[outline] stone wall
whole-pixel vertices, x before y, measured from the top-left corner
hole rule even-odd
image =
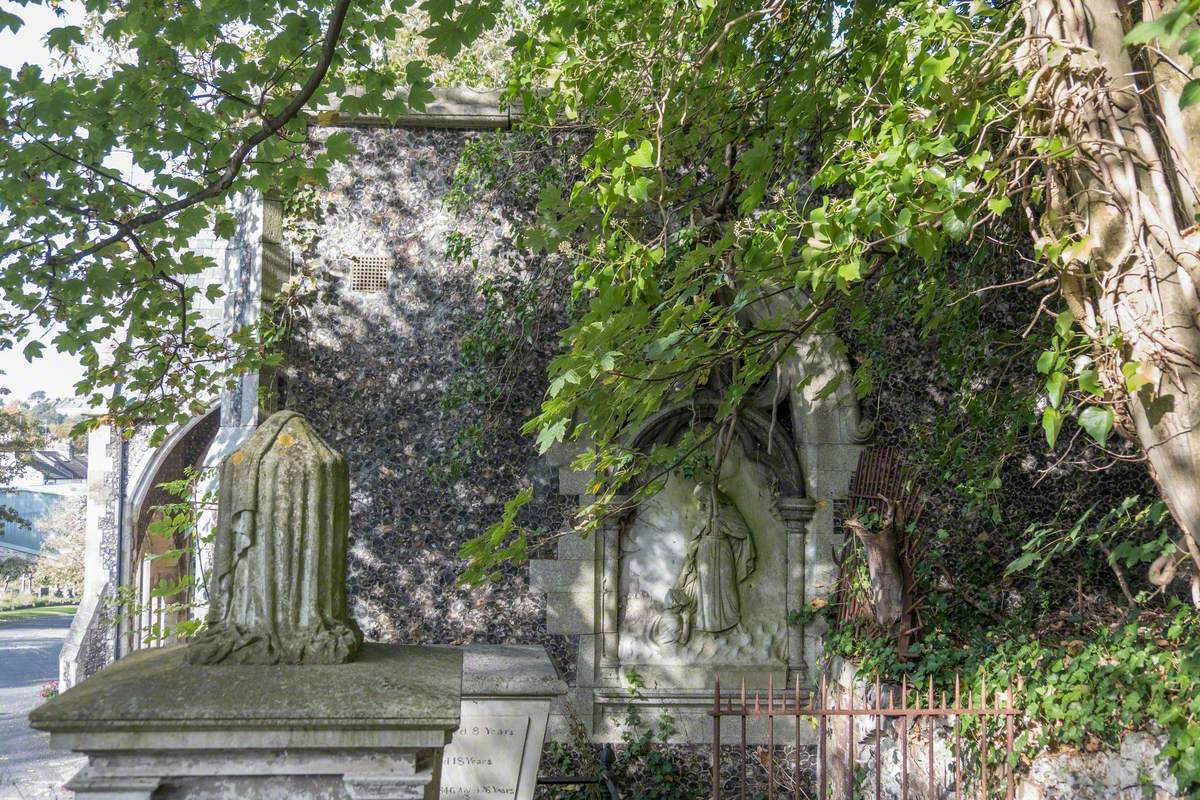
[[[1013,781],[1017,800],[1183,800],[1162,753],[1166,738],[1139,731],[1126,734],[1117,750],[1105,748],[1086,753],[1065,750],[1038,753]],[[904,727],[895,718],[883,719],[878,739],[880,786],[882,800],[901,800],[903,764],[907,763],[907,797],[913,800],[944,800],[955,795],[955,733],[952,718],[937,717],[932,724],[934,792],[929,791],[930,758],[928,718],[920,717],[908,729],[907,762],[903,756]],[[857,792],[873,793],[876,755],[875,717],[857,717],[852,758],[847,752],[848,730],[845,716],[831,716],[826,747],[832,800],[846,800],[846,765],[853,760]],[[853,692],[855,708],[873,707],[876,702],[876,685],[861,679],[852,664],[835,658],[831,670],[831,695]],[[963,796],[977,790],[969,778],[978,771],[979,762],[963,750]],[[900,704],[900,686],[884,684],[880,687],[881,705]],[[991,758],[1003,758],[1002,749],[989,750]],[[992,777],[1003,788],[1004,780],[997,771]]]
[[[521,176],[509,175],[462,199],[454,180],[467,148],[489,146],[488,138],[519,133],[436,127],[435,120],[424,126],[335,125],[310,127],[309,138],[315,156],[331,135],[348,138],[355,154],[330,171],[329,184],[284,200],[295,286],[309,287],[299,294],[280,392],[283,405],[305,414],[328,441],[345,455],[351,469],[351,537],[349,576],[352,610],[368,638],[386,642],[543,644],[571,686],[570,709],[596,738],[615,740],[629,695],[610,634],[621,609],[610,564],[620,548],[616,529],[583,540],[572,534],[531,555],[530,578],[520,566],[504,570],[499,580],[473,591],[455,584],[465,564],[455,553],[500,517],[504,503],[526,487],[535,492],[519,523],[542,534],[568,529],[588,477],[569,470],[570,453],[560,447],[543,459],[520,426],[538,410],[563,317],[553,286],[530,307],[520,292],[544,285],[545,265],[518,246],[519,232],[530,219],[534,198],[521,195]],[[844,493],[861,441],[857,406],[848,388],[827,399],[798,394],[782,405],[797,468],[779,513],[772,609],[785,621],[789,610],[830,591],[832,502]],[[677,714],[680,739],[703,742],[710,733],[706,710],[715,667],[711,657],[669,671],[678,678],[646,684],[656,704]],[[750,665],[757,682],[802,680],[819,654],[820,631],[780,621],[773,660]],[[828,378],[847,367],[827,342],[804,342],[785,366],[803,373],[815,369]],[[567,717],[557,713],[550,726],[555,737],[567,736]]]
[[[111,663],[116,654],[118,633],[108,601],[123,578],[120,567],[121,557],[117,531],[122,511],[118,502],[125,480],[125,459],[131,447],[111,427],[105,426],[90,431],[88,442],[87,505],[85,515],[85,575],[80,604],[60,653],[60,687],[65,690]]]
[[[543,599],[530,590],[522,568],[507,569],[499,581],[474,591],[455,585],[465,562],[455,556],[460,546],[498,520],[504,502],[531,485],[535,497],[520,518],[530,528],[553,532],[566,522],[571,506],[557,495],[557,476],[518,428],[536,411],[543,394],[545,369],[558,327],[554,303],[539,307],[537,323],[500,352],[466,357],[469,343],[486,346],[507,324],[497,310],[539,265],[522,260],[513,238],[533,199],[503,192],[473,201],[460,216],[448,202],[459,157],[471,140],[496,134],[481,131],[362,127],[310,129],[314,151],[335,131],[348,134],[358,153],[332,170],[329,186],[318,190],[304,217],[286,223],[309,234],[297,246],[297,275],[311,275],[316,290],[295,322],[281,394],[284,406],[303,412],[326,439],[346,456],[351,472],[351,540],[348,567],[352,610],[368,638],[391,643],[544,643],[564,675],[572,670],[563,638],[546,634]]]

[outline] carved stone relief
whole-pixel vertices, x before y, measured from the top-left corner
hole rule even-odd
[[[548,627],[555,633],[578,636],[578,674],[569,714],[551,715],[552,737],[570,739],[569,717],[582,719],[597,741],[618,741],[629,697],[628,674],[632,669],[643,679],[638,703],[670,710],[676,722],[678,741],[701,742],[711,737],[710,707],[716,678],[727,693],[744,678],[751,690],[795,681],[811,686],[822,645],[823,623],[805,618],[807,604],[832,592],[836,570],[832,555],[845,534],[833,525],[833,503],[844,496],[867,428],[861,422],[844,349],[833,335],[815,333],[794,344],[768,376],[745,396],[731,448],[716,484],[695,474],[672,473],[661,490],[587,538],[567,536],[560,540],[557,560],[531,561],[531,585],[546,594]],[[640,451],[680,441],[690,430],[713,421],[729,376],[715,369],[705,392],[684,406],[663,410],[629,437],[629,446]],[[560,469],[560,493],[584,496],[591,476],[570,469],[584,442],[556,447],[549,460]],[[780,292],[748,309],[748,323],[798,315],[808,304],[803,295]],[[766,742],[765,727],[749,731],[750,741]],[[712,498],[707,513],[696,493]]]
[[[621,606],[618,657],[623,665],[672,664],[783,664],[787,661],[786,530],[777,508],[771,477],[738,446],[727,456],[718,485],[672,473],[663,490],[642,504],[620,541],[619,587]]]

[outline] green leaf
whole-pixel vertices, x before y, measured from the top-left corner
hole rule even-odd
[[[648,176],[640,176],[632,183],[628,185],[627,194],[629,198],[640,202],[644,202],[648,200],[650,195],[650,189],[654,182]]]
[[[1200,79],[1192,79],[1186,84],[1181,92],[1180,97],[1179,104],[1181,108],[1186,108],[1200,102]]]
[[[26,361],[31,363],[42,355],[45,349],[44,343],[34,340],[27,343],[23,349],[23,354]]]
[[[462,27],[453,20],[443,19],[433,24],[422,32],[422,36],[429,40],[428,49],[431,54],[441,55],[448,59],[453,59],[469,40]]]
[[[1061,337],[1066,337],[1070,331],[1074,321],[1071,311],[1067,309],[1058,314],[1055,321],[1055,332]]]
[[[1048,445],[1053,449],[1055,445],[1063,422],[1063,415],[1056,409],[1052,407],[1048,407],[1043,411],[1042,424]]]
[[[407,63],[405,70],[405,79],[409,86],[408,95],[408,105],[418,111],[423,111],[434,98],[432,91],[432,84],[429,79],[432,72],[431,68],[423,61],[415,60]]]
[[[1081,426],[1091,437],[1102,446],[1106,445],[1107,438],[1112,429],[1114,417],[1113,411],[1107,407],[1095,406],[1087,406],[1079,416],[1079,422]]]
[[[1097,371],[1094,369],[1086,369],[1079,374],[1078,378],[1078,382],[1080,389],[1099,397],[1104,397],[1104,390],[1099,380]]]
[[[19,16],[0,9],[0,33],[7,29],[15,33],[25,24]]]
[[[853,259],[849,261],[841,263],[838,267],[838,276],[847,281],[859,280],[861,276],[860,262],[859,259]]]
[[[969,221],[962,219],[955,210],[951,209],[944,214],[942,220],[942,227],[948,237],[956,241],[960,241],[965,238],[969,230]]]
[[[1005,572],[1007,576],[1024,570],[1033,564],[1037,557],[1037,553],[1033,551],[1026,551],[1016,558],[1007,566]]]
[[[65,26],[50,30],[47,36],[47,44],[49,48],[65,53],[69,52],[73,44],[81,44],[84,40],[82,30],[77,26]]]
[[[1051,406],[1056,409],[1059,407],[1067,384],[1067,379],[1066,375],[1060,372],[1055,372],[1050,375],[1045,384]]]
[[[1121,368],[1127,391],[1132,394],[1136,393],[1144,386],[1148,385],[1152,382],[1140,374],[1141,363],[1134,361],[1124,362]]]
[[[345,161],[348,157],[356,152],[356,148],[351,140],[349,131],[339,131],[328,136],[325,141],[325,152],[336,161]]]
[[[644,140],[633,153],[627,156],[625,160],[629,165],[640,168],[648,168],[654,165],[654,148],[652,144],[649,140]]]
[[[997,197],[989,200],[988,205],[989,210],[994,214],[998,216],[1003,215],[1012,205],[1011,200],[1007,197]]]
[[[1046,350],[1041,353],[1036,363],[1036,369],[1039,374],[1048,374],[1053,367],[1057,354],[1054,350]]]
[[[562,441],[566,431],[568,420],[564,418],[545,427],[540,430],[536,438],[539,454],[544,454],[555,444]]]

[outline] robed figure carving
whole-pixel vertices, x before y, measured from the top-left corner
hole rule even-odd
[[[295,664],[329,664],[350,661],[362,644],[362,634],[348,613],[345,567],[349,523],[347,466],[342,456],[326,444],[299,413],[283,410],[269,417],[241,448],[225,459],[220,470],[218,517],[206,628],[189,644],[187,656],[190,663]]]
[[[700,484],[694,492],[699,511],[697,522],[690,531],[683,566],[667,597],[669,610],[679,618],[677,642],[687,644],[693,630],[714,633],[727,630],[737,625],[741,619],[738,585],[754,572],[756,553],[751,531],[732,502],[712,485]]]

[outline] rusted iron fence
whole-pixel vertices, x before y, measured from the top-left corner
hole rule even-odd
[[[978,693],[964,690],[956,676],[952,704],[946,692],[936,693],[931,679],[928,688],[915,689],[904,680],[897,691],[884,691],[877,679],[874,685],[874,702],[856,705],[853,690],[831,690],[824,678],[818,692],[803,693],[798,678],[792,690],[777,692],[770,682],[763,698],[761,690],[747,691],[744,680],[739,695],[722,697],[719,679],[715,685],[714,702],[708,713],[713,719],[712,768],[712,798],[722,798],[722,719],[730,717],[740,720],[740,771],[734,796],[744,800],[750,788],[747,722],[755,718],[766,720],[766,747],[756,746],[754,756],[766,771],[766,797],[775,800],[780,782],[775,722],[780,719],[794,720],[794,774],[790,776],[795,798],[895,798],[910,800],[911,749],[927,747],[927,780],[922,788],[911,787],[920,797],[982,800],[997,797],[1013,800],[1015,785],[1012,763],[1015,729],[1014,687],[1010,684],[1003,691],[989,690],[985,680]],[[900,751],[899,786],[883,786],[881,742],[890,721],[895,729]],[[935,770],[935,742],[939,720],[948,723],[943,730],[952,728],[952,787]],[[831,779],[830,745],[834,743],[834,720],[845,719],[846,730],[835,732],[845,745],[845,769],[838,787]],[[873,733],[873,777],[856,768],[857,739]],[[805,724],[816,728],[815,759],[809,767],[800,756],[806,749]],[[965,738],[963,728],[965,719],[978,719],[978,731]],[[909,740],[913,728],[919,728],[915,742]]]

